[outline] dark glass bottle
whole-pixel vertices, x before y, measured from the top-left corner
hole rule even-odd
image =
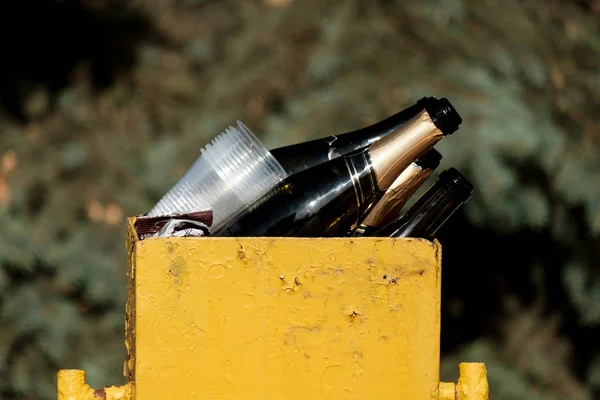
[[[456,131],[461,119],[448,103],[440,106],[444,110],[433,108],[431,113],[439,117],[434,122],[427,111],[423,111],[409,122],[406,127],[371,145],[365,150],[334,159],[289,176],[273,190],[232,218],[221,227],[216,227],[212,234],[216,236],[293,236],[297,237],[344,236],[353,231],[373,203],[379,199],[406,167],[418,157],[431,148],[447,134]]]
[[[272,192],[267,194],[246,210],[239,217],[235,217],[221,229],[213,233],[213,236],[293,236],[298,237],[343,235],[355,227],[365,210],[382,192],[377,186],[373,171],[373,167],[366,152],[338,158],[298,173],[287,179]]]
[[[377,203],[373,206],[361,223],[354,234],[354,236],[369,236],[378,230],[384,227],[396,219],[403,207],[425,181],[430,177],[433,172],[440,164],[442,156],[438,151],[432,148],[420,157],[402,172]]]
[[[432,239],[437,231],[459,207],[470,199],[473,189],[472,185],[457,169],[451,168],[440,174],[438,181],[405,212],[399,219],[373,235],[374,236],[405,237],[412,237]]]
[[[347,155],[357,150],[365,148],[376,141],[396,130],[428,106],[437,107],[440,101],[434,97],[424,97],[415,104],[384,120],[364,128],[346,133],[313,140],[270,150],[271,154],[275,157],[289,175],[294,174],[340,156]]]

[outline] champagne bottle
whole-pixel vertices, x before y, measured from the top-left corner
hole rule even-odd
[[[289,176],[340,156],[346,155],[359,149],[363,149],[383,137],[396,130],[428,106],[437,106],[441,101],[433,97],[424,97],[413,105],[388,118],[373,125],[354,131],[273,149],[271,153],[283,167]]]
[[[456,210],[470,199],[473,189],[472,185],[457,169],[451,168],[440,174],[438,181],[405,212],[399,219],[380,231],[376,232],[373,236],[408,237],[414,237],[432,239],[438,230]]]
[[[431,148],[446,135],[455,132],[462,120],[448,101],[440,103],[438,107],[431,107],[431,114],[424,110],[410,120],[400,129],[371,145],[367,149],[334,159],[289,176],[273,190],[254,203],[221,227],[213,231],[213,236],[291,236],[300,237],[323,236],[343,236],[355,229],[367,210],[393,183],[399,174],[418,157]]]
[[[404,206],[417,190],[429,177],[435,169],[439,166],[442,155],[436,150],[432,148],[407,167],[398,177],[377,203],[373,207],[369,212],[355,232],[354,236],[368,236],[395,220]]]

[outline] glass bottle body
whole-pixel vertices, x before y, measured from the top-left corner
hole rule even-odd
[[[383,194],[377,187],[373,170],[367,150],[353,155],[338,158],[290,176],[272,191],[232,220],[220,231],[212,234],[216,236],[290,236],[294,237],[329,236],[343,236],[355,229],[368,207]]]
[[[289,176],[341,156],[347,155],[358,150],[363,149],[397,129],[425,108],[425,104],[430,98],[422,98],[417,103],[382,121],[364,128],[338,135],[334,135],[327,137],[273,149],[271,153],[283,167]]]

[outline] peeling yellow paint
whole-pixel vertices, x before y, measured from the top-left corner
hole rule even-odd
[[[92,389],[85,381],[86,376],[85,371],[79,370],[60,370],[57,375],[57,400],[131,400],[131,385],[127,384],[119,387],[112,386],[96,390]]]
[[[117,387],[113,386],[107,387],[104,389],[106,400],[131,400],[131,389],[130,385],[125,385]]]

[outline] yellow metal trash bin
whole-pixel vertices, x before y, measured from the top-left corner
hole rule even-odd
[[[126,310],[127,386],[94,391],[85,384],[83,371],[59,371],[59,400],[75,400],[92,398],[149,400],[160,399],[411,399],[488,399],[488,390],[484,364],[460,364],[461,377],[456,385],[439,382],[441,264],[439,243],[416,239],[365,238],[152,238],[139,241],[131,218],[128,223],[129,280]]]

